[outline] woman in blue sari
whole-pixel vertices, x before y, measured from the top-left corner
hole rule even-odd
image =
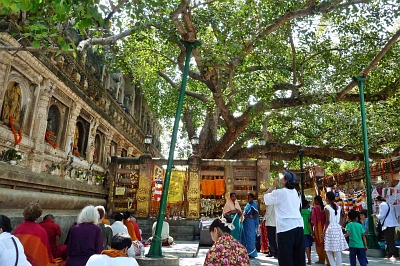
[[[231,230],[231,234],[236,240],[240,241],[240,234],[241,230],[240,223],[240,216],[242,215],[242,211],[240,206],[239,203],[236,198],[236,195],[233,191],[231,194],[230,192],[230,196],[226,201],[226,203],[223,209],[223,215],[226,215],[230,217],[235,228],[234,230]]]
[[[254,258],[258,256],[256,248],[256,238],[259,225],[259,212],[257,204],[254,200],[254,194],[250,193],[248,196],[248,202],[245,207],[243,213],[244,219],[242,227],[241,242],[246,248],[248,252],[250,258]]]

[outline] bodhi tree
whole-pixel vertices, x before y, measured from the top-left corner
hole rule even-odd
[[[224,0],[175,1],[137,0],[82,0],[3,0],[2,14],[19,14],[20,31],[31,41],[32,46],[11,47],[3,46],[2,50],[58,50],[62,52],[81,52],[90,45],[95,46],[110,59],[110,66],[120,68],[125,73],[133,76],[144,89],[148,101],[159,118],[168,121],[174,114],[185,57],[185,48],[179,40],[200,40],[203,44],[193,52],[182,118],[184,129],[181,133],[186,139],[198,134],[200,141],[198,150],[202,158],[248,159],[258,157],[261,152],[272,160],[292,161],[298,158],[298,150],[302,147],[305,157],[316,160],[329,161],[335,158],[351,161],[363,161],[359,92],[352,76],[369,76],[365,91],[368,125],[370,157],[375,160],[400,153],[399,106],[400,70],[398,66],[400,55],[398,40],[400,33],[398,28],[399,4],[398,0],[326,0],[322,1]],[[68,26],[79,31],[85,39],[79,43],[73,44],[64,41],[62,32]],[[261,137],[267,140],[266,145],[260,145],[256,140]],[[46,42],[50,38],[57,39],[56,46]]]

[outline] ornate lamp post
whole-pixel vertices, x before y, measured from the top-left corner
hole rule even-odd
[[[148,134],[147,134],[144,139],[144,142],[146,146],[146,153],[150,153],[149,147],[152,142],[152,137],[153,139],[152,135]]]
[[[199,138],[195,135],[190,139],[192,140],[190,140],[193,147],[193,155],[197,155],[197,147],[199,144]]]
[[[258,144],[261,146],[265,146],[266,144],[266,139],[264,138],[259,138],[258,140]],[[266,157],[265,154],[266,154],[263,150],[259,152],[261,153],[260,154],[262,158]]]
[[[190,62],[190,58],[192,50],[199,46],[200,46],[200,42],[196,40],[197,41],[192,42],[181,40],[181,43],[185,46],[186,50],[186,57],[182,80],[176,112],[169,153],[162,194],[159,211],[158,213],[155,234],[152,241],[149,252],[146,256],[154,258],[159,258],[163,257],[162,253],[161,236],[163,221],[165,216],[166,204],[167,199],[171,173],[172,169],[174,153],[177,135],[182,108],[189,69]]]

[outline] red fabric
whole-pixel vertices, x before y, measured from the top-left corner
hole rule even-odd
[[[58,247],[56,243],[56,236],[61,237],[61,231],[60,226],[50,219],[46,219],[38,224],[45,229],[47,233],[51,250],[51,252],[54,258],[58,258],[61,257],[66,260],[66,253],[65,255],[66,250],[66,246],[64,246]]]
[[[24,247],[25,254],[29,262],[34,266],[44,266],[51,265],[54,261],[51,251],[47,234],[45,230],[40,225],[35,222],[26,221],[22,223],[15,229],[14,234],[20,241]]]
[[[323,247],[324,245],[324,239],[322,235],[326,220],[324,210],[318,205],[314,205],[313,209],[312,210],[311,220],[314,227],[314,239],[316,246]]]
[[[141,241],[142,241],[141,235],[139,229],[139,227],[137,223],[131,220],[130,219],[130,223],[132,223],[134,227],[135,234],[138,240]]]
[[[268,253],[269,252],[268,243],[268,238],[266,226],[264,221],[262,221],[261,224],[260,228],[261,234],[260,232],[261,238],[261,247],[260,251],[264,253]]]

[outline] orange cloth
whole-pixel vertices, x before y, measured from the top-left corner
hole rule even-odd
[[[103,218],[102,221],[103,224],[110,225],[110,222],[105,218]]]
[[[225,191],[225,183],[224,179],[216,179],[215,181],[214,179],[215,193],[216,196],[220,196],[224,195]]]
[[[26,221],[22,223],[15,229],[14,234],[20,241],[24,248],[25,254],[28,260],[32,265],[39,266],[57,265],[54,261],[51,251],[46,231],[40,225],[35,222]]]
[[[136,236],[134,227],[132,223],[129,223],[131,222],[127,220],[123,220],[123,224],[127,227],[129,235],[131,236],[132,240],[133,241],[135,241],[139,239]]]
[[[123,252],[122,251],[111,248],[110,250],[103,250],[101,254],[107,255],[107,256],[115,258],[116,257],[127,257],[127,255]]]
[[[204,179],[201,181],[201,185],[203,196],[206,196],[215,195],[215,180],[210,180]]]

